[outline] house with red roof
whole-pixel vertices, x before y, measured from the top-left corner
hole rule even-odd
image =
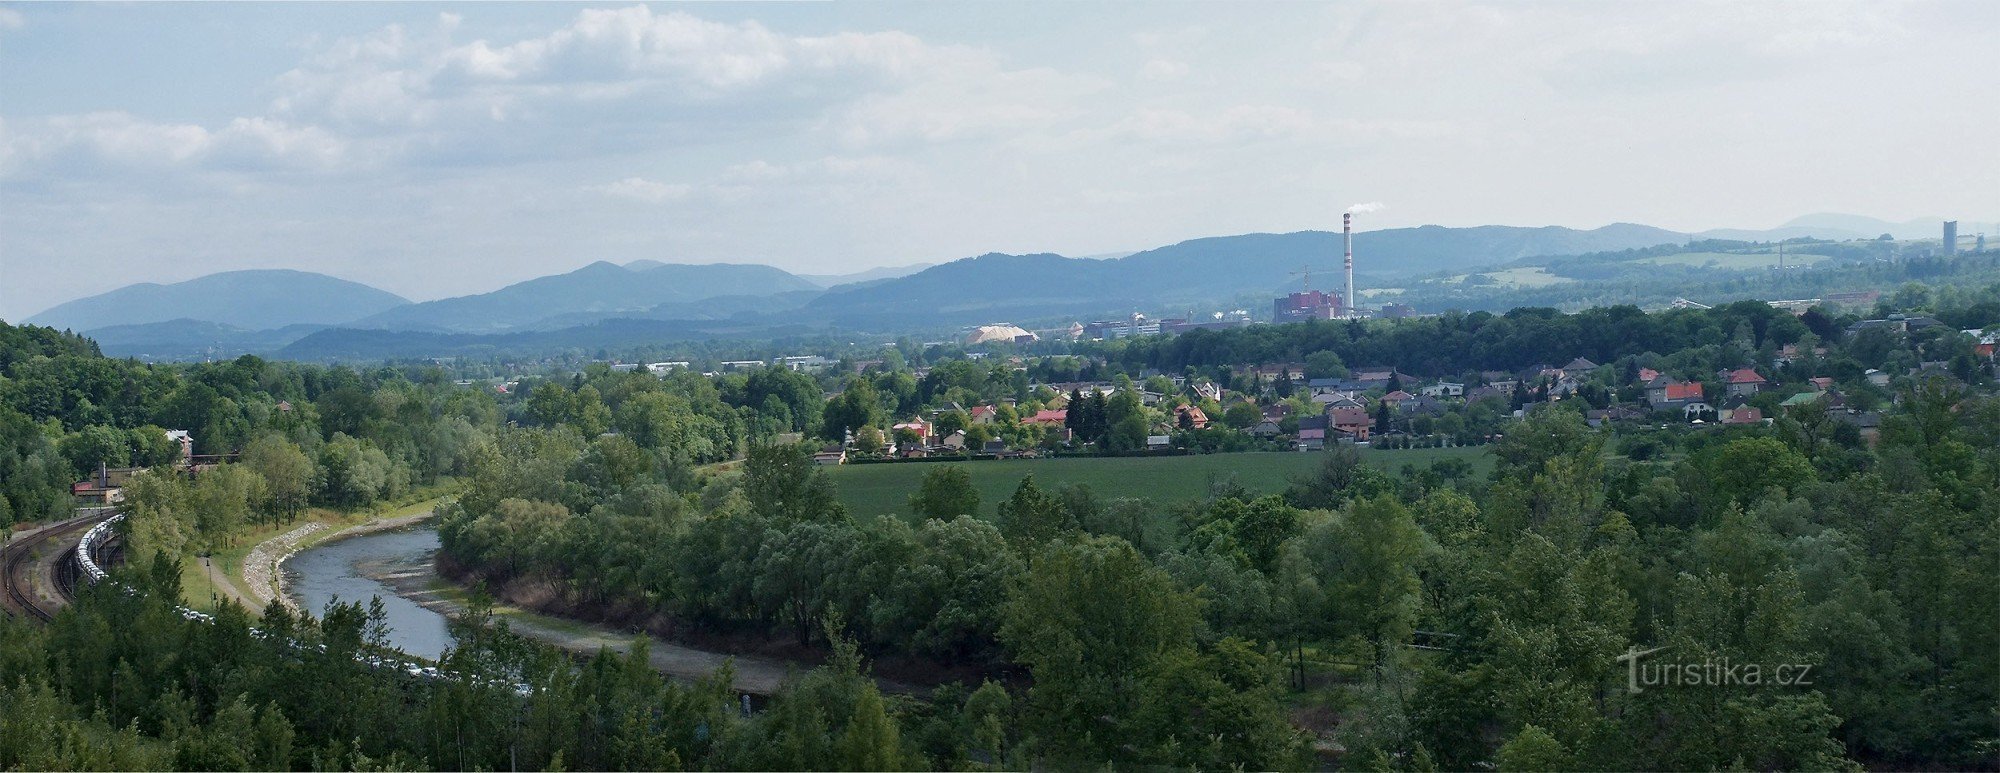
[[[1020,424],[1038,426],[1055,426],[1060,427],[1066,425],[1067,409],[1045,409],[1021,420]]]
[[[1182,405],[1175,409],[1175,422],[1178,427],[1182,422],[1182,417],[1186,417],[1187,424],[1195,429],[1205,429],[1208,425],[1210,420],[1202,409],[1193,405]]]
[[[972,408],[969,412],[971,420],[976,424],[992,424],[996,419],[996,407],[991,405],[979,405]]]
[[[1355,407],[1333,408],[1328,415],[1335,430],[1352,434],[1357,442],[1367,442],[1374,421],[1365,408]]]
[[[1742,368],[1728,373],[1723,377],[1726,387],[1726,395],[1733,397],[1750,397],[1758,393],[1768,382],[1752,368]]]
[[[1694,402],[1701,402],[1704,398],[1702,386],[1699,382],[1685,382],[1669,377],[1663,376],[1646,383],[1647,401],[1653,410],[1668,410],[1677,409]]]
[[[910,421],[896,424],[891,427],[892,438],[896,431],[907,430],[915,434],[919,445],[928,445],[933,429],[931,424],[918,417]]]
[[[1722,411],[1721,422],[1726,425],[1750,425],[1763,423],[1764,419],[1760,409],[1747,405]]]

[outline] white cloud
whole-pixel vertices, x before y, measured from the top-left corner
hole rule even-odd
[[[195,124],[149,122],[124,112],[109,111],[25,121],[18,130],[0,125],[0,175],[15,176],[43,167],[63,175],[114,175],[120,170],[176,171],[209,168],[328,170],[343,162],[349,143],[324,130],[265,118],[239,118],[215,131]]]
[[[1171,80],[1180,78],[1188,73],[1190,67],[1184,62],[1162,58],[1155,58],[1146,62],[1141,69],[1141,76],[1151,80]]]
[[[10,8],[0,7],[0,31],[17,30],[25,27],[25,19],[21,13]]]
[[[693,190],[693,186],[682,184],[669,184],[638,177],[630,177],[602,186],[596,186],[596,190],[608,196],[655,204],[686,198]]]

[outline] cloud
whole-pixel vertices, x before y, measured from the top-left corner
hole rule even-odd
[[[273,169],[322,171],[334,168],[344,161],[349,143],[322,129],[263,118],[239,118],[214,131],[196,124],[149,122],[119,110],[23,121],[18,130],[11,124],[0,124],[0,176],[12,177],[40,170],[70,175],[115,174],[121,170],[183,171],[205,169]]]
[[[641,177],[630,177],[602,186],[595,186],[595,190],[608,196],[655,204],[686,198],[693,190],[693,186],[682,184],[669,184],[646,179]]]
[[[1189,66],[1184,62],[1161,58],[1157,58],[1147,61],[1141,68],[1141,75],[1150,80],[1171,80],[1180,78],[1189,72]]]

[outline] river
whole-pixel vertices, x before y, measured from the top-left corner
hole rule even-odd
[[[300,607],[317,617],[331,600],[366,603],[371,597],[380,597],[387,614],[390,644],[412,655],[435,660],[453,643],[444,616],[397,594],[390,585],[372,578],[411,572],[427,572],[440,543],[436,529],[426,523],[400,529],[363,534],[334,541],[301,552],[284,563],[285,590]]]

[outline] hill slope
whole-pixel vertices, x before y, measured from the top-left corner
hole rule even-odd
[[[912,275],[859,286],[835,288],[806,306],[818,317],[871,326],[914,313],[936,315],[936,321],[965,323],[1068,313],[1114,313],[1131,308],[1157,308],[1164,304],[1224,300],[1247,294],[1273,294],[1297,281],[1292,275],[1304,265],[1312,268],[1318,288],[1334,287],[1343,259],[1340,233],[1307,231],[1283,234],[1254,234],[1196,239],[1108,260],[1077,259],[1050,254],[1020,255],[990,254],[935,266]],[[1432,226],[1355,233],[1356,274],[1384,280],[1509,261],[1525,257],[1607,251],[1686,241],[1686,234],[1640,225],[1618,224],[1587,231],[1557,227],[1528,228],[1499,226],[1456,228]]]
[[[810,282],[771,266],[731,264],[687,265],[638,261],[625,266],[600,261],[571,272],[524,281],[489,293],[436,300],[397,308],[356,322],[353,326],[397,330],[424,330],[448,332],[493,332],[522,329],[547,318],[585,313],[640,312],[668,303],[688,303],[719,296],[760,296],[819,288]]]
[[[140,325],[177,320],[195,320],[254,330],[301,324],[340,324],[410,304],[405,298],[369,286],[317,273],[289,270],[247,270],[217,273],[173,284],[143,283],[64,303],[28,318],[29,323],[76,330],[91,330],[124,325]]]

